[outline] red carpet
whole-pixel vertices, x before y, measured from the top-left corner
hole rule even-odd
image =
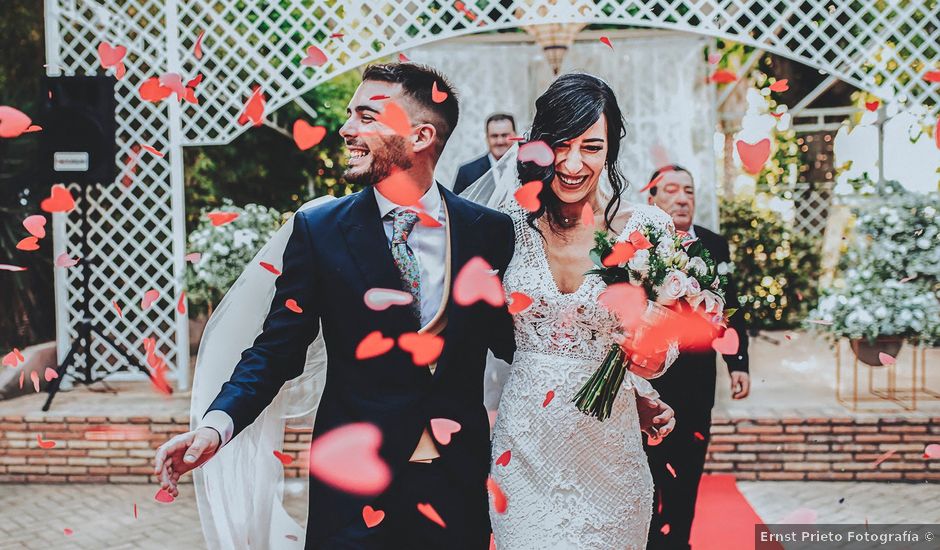
[[[755,533],[754,526],[764,523],[739,490],[732,475],[704,475],[701,480],[691,534],[692,550],[753,550],[755,546]]]

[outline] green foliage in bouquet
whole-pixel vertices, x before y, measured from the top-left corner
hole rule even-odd
[[[937,210],[940,200],[937,193],[923,194],[906,192],[898,185],[888,184],[886,193],[876,197],[854,211],[856,218],[854,231],[840,260],[839,271],[831,286],[823,291],[818,306],[810,315],[806,326],[834,338],[864,338],[873,343],[880,336],[902,337],[910,340],[930,342],[940,342],[940,221]]]
[[[241,274],[245,266],[282,225],[282,215],[275,210],[255,204],[249,204],[242,208],[233,205],[230,200],[224,199],[220,210],[240,214],[234,221],[217,227],[213,226],[205,214],[215,209],[205,208],[199,225],[188,237],[188,252],[201,254],[199,261],[187,268],[187,295],[192,313],[202,312],[217,304],[229,288]]]
[[[728,307],[739,307],[749,328],[753,330],[771,330],[797,327],[817,299],[817,282],[820,271],[820,253],[814,242],[805,236],[791,231],[776,212],[758,206],[753,198],[740,198],[735,200],[721,199],[720,204],[721,231],[729,242],[740,304],[728,304]]]

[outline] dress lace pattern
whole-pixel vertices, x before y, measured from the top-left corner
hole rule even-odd
[[[522,292],[534,300],[527,309],[515,315],[516,355],[503,393],[494,429],[493,459],[510,449],[512,458],[507,466],[493,464],[492,475],[507,497],[508,507],[503,515],[490,510],[496,545],[501,550],[536,549],[645,549],[652,511],[654,486],[642,444],[635,395],[658,396],[648,381],[629,373],[619,394],[610,418],[603,422],[579,413],[572,402],[577,391],[596,369],[615,340],[618,322],[597,300],[605,285],[598,275],[588,275],[575,293],[560,293],[550,271],[541,236],[526,223],[525,213],[512,199],[501,209],[513,218],[516,235],[516,251],[503,280],[506,293]],[[671,226],[671,219],[658,208],[637,205],[624,230],[628,232],[648,223],[663,227]],[[677,354],[673,349],[666,361],[670,365]],[[549,392],[554,392],[554,398],[546,404]]]

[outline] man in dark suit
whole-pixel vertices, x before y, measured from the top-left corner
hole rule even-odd
[[[455,303],[451,287],[461,268],[472,258],[481,257],[502,277],[514,251],[513,229],[510,217],[460,198],[433,180],[434,168],[459,116],[456,94],[445,78],[430,68],[411,63],[368,66],[347,110],[349,118],[340,130],[350,154],[346,180],[366,186],[362,191],[297,213],[264,329],[241,359],[195,431],[172,438],[158,450],[155,469],[165,488],[176,494],[179,476],[208,460],[217,450],[249,425],[272,400],[285,381],[302,374],[306,351],[322,327],[328,358],[326,380],[314,426],[314,440],[333,429],[355,423],[369,423],[380,429],[383,439],[377,454],[393,473],[390,485],[376,497],[343,492],[311,475],[306,542],[307,549],[488,548],[490,530],[486,486],[490,457],[488,417],[482,402],[486,349],[511,362],[514,346],[512,320],[505,306],[497,308],[480,301],[465,306]],[[419,332],[443,336],[443,350],[433,364],[416,364],[398,337]],[[373,311],[362,298],[372,288],[400,289],[413,295],[412,304]],[[371,358],[357,359],[359,344],[375,330],[400,345]],[[455,420],[461,426],[445,446],[431,435],[430,420],[436,418]],[[370,529],[361,514],[366,504],[386,513],[384,521]],[[422,515],[421,506],[431,505],[447,528]],[[440,104],[431,99],[434,87],[448,95]],[[416,210],[439,223],[420,223]]]
[[[670,436],[660,440],[652,440],[644,443],[655,485],[654,512],[649,534],[648,550],[690,549],[689,540],[698,489],[710,437],[711,411],[714,404],[716,381],[716,352],[709,351],[698,353],[683,353],[663,376],[650,381],[664,400],[675,409],[676,427]],[[649,189],[649,203],[658,206],[672,217],[677,230],[687,232],[691,238],[699,239],[721,270],[728,269],[729,283],[726,292],[726,308],[738,307],[737,291],[731,271],[731,260],[727,239],[693,223],[695,207],[695,185],[691,173],[680,165],[668,165],[654,172],[649,181],[660,180]],[[730,372],[732,399],[743,399],[749,394],[748,341],[742,315],[736,314],[730,318],[729,327],[738,333],[740,345],[737,353],[723,356]]]
[[[485,128],[488,149],[487,153],[476,159],[461,165],[458,171],[453,188],[453,192],[458,195],[486,173],[508,150],[513,143],[509,139],[515,135],[515,122],[512,115],[504,113],[496,113],[491,115],[486,119]]]

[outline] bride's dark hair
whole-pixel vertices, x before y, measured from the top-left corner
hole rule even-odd
[[[576,138],[588,130],[604,113],[607,124],[607,154],[605,164],[608,179],[614,193],[605,209],[605,221],[609,228],[620,205],[620,196],[627,183],[617,163],[621,139],[625,136],[624,119],[612,89],[601,79],[588,74],[572,73],[559,76],[536,101],[536,113],[528,137],[528,141],[543,141],[553,148],[562,143]],[[572,227],[572,223],[565,224],[561,213],[562,203],[550,186],[555,176],[554,164],[544,167],[532,162],[518,162],[519,182],[526,183],[536,180],[542,181],[544,185],[539,195],[540,209],[527,214],[528,225],[536,229],[535,221],[546,213],[550,229],[556,232],[561,228]]]

